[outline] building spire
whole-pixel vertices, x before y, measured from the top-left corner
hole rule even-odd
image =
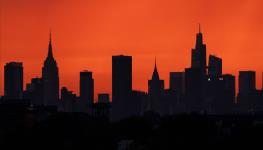
[[[159,74],[157,69],[156,56],[155,58],[155,62],[154,71],[152,75],[152,80],[159,80]]]
[[[156,59],[156,58],[155,56],[155,66],[154,70],[158,71],[157,70]]]
[[[48,52],[48,56],[49,58],[53,58],[52,48],[52,44],[51,37],[52,36],[51,33],[51,28],[50,30],[49,41]]]
[[[199,33],[201,33],[201,26],[199,22]]]
[[[203,39],[201,31],[201,26],[199,22],[198,29],[199,30],[198,33],[196,35],[196,48],[202,46],[203,44]]]
[[[51,45],[51,35],[52,31],[51,33],[51,27],[50,29],[49,38],[49,42]]]

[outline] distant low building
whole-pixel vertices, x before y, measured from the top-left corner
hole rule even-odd
[[[110,95],[107,93],[102,93],[98,94],[98,103],[110,103]]]
[[[69,91],[66,87],[62,87],[61,92],[61,99],[63,106],[63,111],[66,112],[76,112],[77,106],[76,107],[77,103],[77,98],[76,94],[75,94],[71,91]]]

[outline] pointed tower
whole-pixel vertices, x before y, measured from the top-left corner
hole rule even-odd
[[[58,69],[56,61],[53,56],[52,48],[51,33],[50,31],[49,43],[48,48],[48,54],[44,62],[44,66],[42,68],[42,74],[44,95],[44,105],[47,106],[55,106],[57,103],[59,99],[59,80]]]
[[[152,75],[152,79],[148,81],[148,91],[149,95],[153,95],[157,96],[158,95],[162,95],[164,91],[164,80],[160,80],[159,75],[157,68],[156,60],[155,58],[155,63],[154,70]]]
[[[159,75],[157,68],[156,59],[155,60],[154,70],[153,72],[151,80],[148,80],[148,93],[149,99],[148,104],[149,102],[148,106],[150,106],[150,111],[152,111],[159,114],[162,114],[162,108],[163,104],[162,102],[164,94],[164,80],[160,80]]]
[[[156,60],[155,58],[155,64],[154,71],[152,75],[152,80],[159,80],[159,74],[157,69]]]
[[[199,31],[196,36],[196,39],[195,48],[192,49],[192,53],[191,68],[197,68],[201,69],[204,74],[206,74],[206,65],[207,67],[206,60],[206,46],[203,42],[203,36],[201,32],[201,26],[199,23]]]

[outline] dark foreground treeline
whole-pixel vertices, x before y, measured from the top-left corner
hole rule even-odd
[[[117,122],[111,123],[106,118],[95,118],[84,114],[74,113],[66,113],[34,111],[12,111],[0,110],[0,149],[5,148],[12,149],[10,148],[45,149],[89,149],[94,150],[98,149],[103,150],[119,149],[127,147],[132,150],[153,150],[151,149],[165,150],[190,147],[215,149],[223,147],[226,148],[235,148],[243,146],[249,146],[250,148],[258,146],[263,147],[263,115],[231,116],[218,116],[191,114],[184,114],[173,116],[159,117],[150,113],[142,117],[134,117]]]

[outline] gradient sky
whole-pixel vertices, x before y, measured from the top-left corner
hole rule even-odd
[[[147,82],[153,71],[155,55],[161,79],[165,79],[165,88],[169,85],[169,71],[181,71],[190,66],[191,49],[195,43],[195,36],[198,29],[198,23],[201,23],[208,54],[214,54],[223,59],[223,72],[237,75],[239,70],[257,70],[257,88],[261,88],[261,74],[263,70],[263,0],[139,0],[23,0],[0,0],[0,95],[3,95],[3,72],[5,63],[11,61],[22,61],[24,66],[24,82],[28,83],[32,77],[41,77],[41,69],[47,53],[49,33],[49,29],[52,28],[53,52],[59,67],[60,87],[66,86],[78,94],[79,88],[79,72],[83,70],[90,70],[94,72],[95,86],[95,92],[111,92],[111,56],[121,54],[133,56],[133,89],[147,91]]]

